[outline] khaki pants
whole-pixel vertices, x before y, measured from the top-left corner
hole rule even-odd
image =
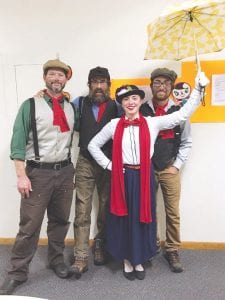
[[[93,195],[95,188],[97,188],[99,207],[98,212],[97,223],[98,233],[95,238],[105,239],[105,225],[106,211],[108,206],[110,194],[110,172],[102,168],[93,160],[90,161],[80,154],[79,154],[76,167],[76,176],[75,180],[76,196],[75,214],[74,227],[74,235],[75,241],[74,256],[77,257],[85,258],[88,256],[89,244],[89,240],[91,220],[91,215]]]
[[[167,169],[161,171],[155,171],[156,183],[157,191],[160,185],[162,191],[166,217],[166,230],[165,251],[171,251],[179,249],[181,244],[180,237],[180,215],[179,211],[180,191],[180,176],[179,172],[175,174],[168,173]]]
[[[27,167],[26,173],[31,181],[33,191],[30,194],[29,198],[21,199],[19,232],[17,234],[15,243],[12,250],[11,261],[11,267],[8,273],[10,277],[16,280],[22,281],[27,279],[29,265],[34,255],[37,248],[41,227],[45,212],[47,209],[48,224],[47,228],[48,242],[48,261],[50,265],[53,265],[64,261],[63,252],[65,246],[64,242],[69,226],[69,218],[73,192],[74,166],[71,164],[59,170],[47,169],[42,169]]]

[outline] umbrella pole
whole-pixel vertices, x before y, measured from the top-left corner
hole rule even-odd
[[[197,44],[195,32],[194,30],[194,39],[195,53],[196,58],[197,72],[201,72],[201,66],[199,56]]]
[[[197,44],[195,33],[195,30],[194,33],[194,39],[195,51],[196,61],[197,69],[197,73],[200,73],[201,71],[201,66],[199,56]],[[205,106],[205,88],[202,88],[201,93],[201,97],[202,105]]]

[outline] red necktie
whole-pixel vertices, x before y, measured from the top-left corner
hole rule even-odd
[[[174,133],[173,129],[167,129],[169,130],[164,130],[160,131],[158,135],[163,139],[170,139],[174,138]],[[164,106],[160,106],[156,104],[154,104],[155,112],[155,116],[161,116],[166,115],[166,113],[165,109],[168,104],[167,102]]]
[[[99,123],[101,120],[105,110],[106,106],[106,102],[104,102],[100,104],[99,107],[97,119],[97,123]]]
[[[60,105],[60,100],[62,100],[63,96],[63,95],[60,96],[56,98],[52,97],[51,98],[52,102],[53,106],[52,105],[53,113],[53,117],[54,117],[53,121],[53,125],[58,125],[60,128],[61,132],[66,132],[70,130],[66,117],[65,113],[61,106]]]

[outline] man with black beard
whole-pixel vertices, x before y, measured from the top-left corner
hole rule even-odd
[[[106,258],[104,246],[105,242],[105,218],[110,192],[110,175],[109,171],[100,167],[92,157],[87,149],[89,142],[111,119],[116,117],[117,113],[117,107],[115,102],[110,97],[110,76],[107,68],[97,67],[90,70],[88,80],[89,94],[85,97],[79,97],[72,102],[79,111],[80,120],[79,133],[79,145],[80,149],[75,171],[76,177],[75,181],[76,195],[74,230],[75,245],[74,252],[75,261],[71,269],[79,279],[82,273],[88,270],[89,239],[90,231],[92,203],[94,191],[97,187],[99,205],[97,223],[98,233],[95,238],[95,243],[93,249],[95,265],[102,265],[106,263]],[[111,147],[111,142],[104,146],[103,152],[110,157]]]

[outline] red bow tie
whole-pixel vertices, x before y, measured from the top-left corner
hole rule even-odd
[[[132,120],[125,119],[124,122],[124,127],[133,126],[140,126],[140,121],[137,117],[136,119]]]

